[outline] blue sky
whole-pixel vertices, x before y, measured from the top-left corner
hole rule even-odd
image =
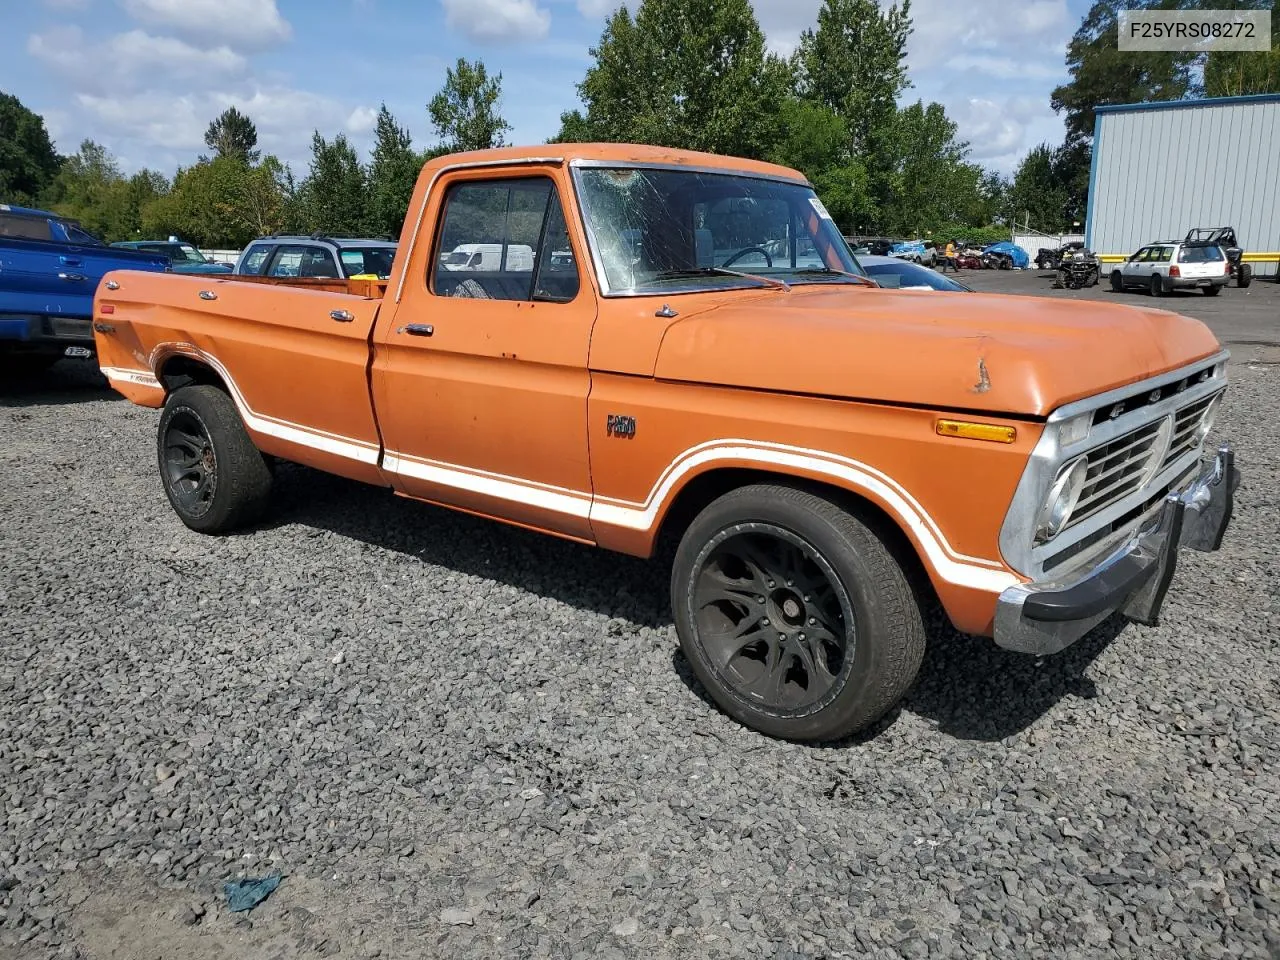
[[[503,73],[503,112],[513,127],[512,143],[538,143],[557,132],[559,113],[577,105],[575,89],[615,0],[29,0],[7,4],[0,48],[0,87],[43,115],[60,151],[70,153],[86,136],[105,144],[128,172],[147,165],[168,174],[199,155],[207,122],[233,104],[257,122],[261,147],[289,162],[300,177],[306,172],[311,132],[346,133],[362,151],[369,149],[374,114],[383,100],[421,146],[434,141],[425,107],[456,57],[482,58],[491,71]],[[1088,0],[914,0],[909,62],[913,85],[906,98],[942,101],[979,162],[1009,172],[1025,151],[1043,140],[1060,141],[1063,125],[1048,107],[1048,92],[1063,79],[1065,46],[1088,6]],[[752,0],[771,47],[782,54],[793,50],[801,31],[813,23],[821,0]]]

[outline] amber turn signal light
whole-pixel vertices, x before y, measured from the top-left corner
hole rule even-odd
[[[936,433],[941,436],[971,439],[1002,443],[1013,443],[1017,437],[1015,427],[992,424],[944,419],[938,419],[936,423]]]

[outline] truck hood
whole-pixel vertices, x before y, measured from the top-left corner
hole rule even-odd
[[[657,378],[795,393],[953,409],[1042,416],[1063,404],[1153,376],[1217,353],[1222,347],[1202,322],[1163,310],[1088,300],[1063,300],[993,294],[895,291],[815,285],[767,291],[747,300],[739,298],[675,322],[664,336],[655,368]]]

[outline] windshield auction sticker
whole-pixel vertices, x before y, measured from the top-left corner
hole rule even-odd
[[[1271,10],[1123,10],[1118,15],[1118,50],[1133,52],[1182,51],[1198,52],[1219,51],[1268,51],[1272,48]]]

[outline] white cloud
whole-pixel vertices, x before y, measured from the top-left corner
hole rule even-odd
[[[612,14],[621,4],[624,0],[577,0],[576,6],[581,15],[587,18],[596,19]]]
[[[961,53],[982,51],[1015,52],[1026,61],[1043,60],[1050,51],[1061,47],[1065,37],[1070,37],[1075,25],[1065,0],[988,0],[981,9],[981,15],[975,15],[974,8],[946,0],[915,0],[912,5],[913,32],[909,42],[909,62],[913,69],[926,69]]]
[[[446,24],[477,43],[507,43],[542,39],[547,36],[550,25],[550,13],[536,5],[535,0],[440,0],[446,14]]]
[[[128,69],[161,68],[176,76],[204,77],[210,74],[239,74],[247,67],[245,58],[224,45],[211,49],[199,49],[173,37],[156,37],[138,29],[113,37],[109,44],[113,63],[127,65]]]
[[[290,24],[281,15],[274,0],[122,0],[125,9],[132,17],[149,28],[167,30],[203,46],[224,45],[240,50],[262,49],[287,41],[292,35]]]
[[[162,98],[146,93],[129,96],[103,96],[81,93],[74,100],[92,120],[98,121],[86,135],[98,140],[102,136],[96,130],[108,130],[116,137],[135,140],[168,149],[193,151],[203,148],[203,135],[208,123],[217,114],[200,112],[193,96],[168,97]]]
[[[948,114],[957,124],[959,137],[970,142],[970,159],[1009,174],[1024,154],[1040,142],[1055,144],[1062,139],[1062,123],[1053,113],[1046,101],[1026,96],[998,97],[969,97],[948,105]]]
[[[51,28],[42,34],[33,34],[28,37],[26,49],[28,54],[54,67],[58,72],[63,73],[76,70],[84,61],[84,35],[78,26],[61,26]]]
[[[817,15],[822,0],[753,0],[753,6],[758,20],[765,33],[770,50],[784,56],[790,55],[798,45],[802,31],[816,26]]]
[[[1006,80],[1055,79],[1065,76],[1064,67],[1040,60],[1022,61],[1010,57],[985,54],[960,54],[947,60],[945,64],[946,69],[954,71],[971,71]]]
[[[27,53],[55,68],[60,76],[70,80],[83,89],[100,89],[104,86],[123,86],[128,90],[134,88],[136,79],[158,72],[168,78],[192,80],[215,79],[243,73],[247,65],[245,58],[224,46],[211,49],[199,49],[173,37],[157,37],[140,30],[114,35],[101,44],[90,44],[78,26],[54,27],[44,33],[30,35],[27,44]]]
[[[377,121],[378,111],[372,107],[362,106],[354,109],[347,118],[345,125],[347,132],[356,135],[366,134],[374,130]]]

